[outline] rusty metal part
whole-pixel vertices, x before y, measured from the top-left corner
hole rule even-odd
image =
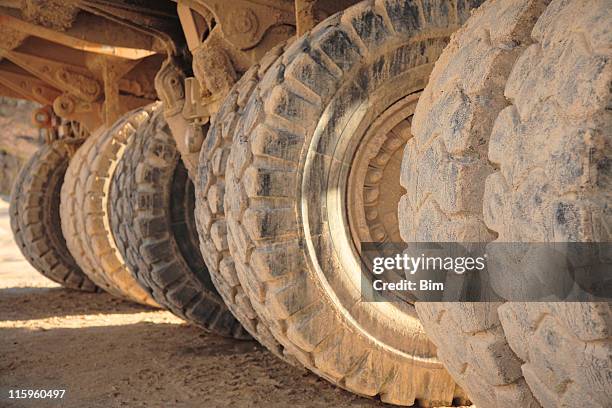
[[[108,121],[104,120],[108,117],[112,119],[113,115],[122,114],[134,109],[151,103],[151,100],[132,96],[119,94],[118,102],[106,101],[113,104],[111,108],[116,110],[106,111],[104,102],[86,102],[66,93],[61,95],[53,101],[53,106],[55,113],[63,119],[80,121],[91,132]]]
[[[155,78],[155,87],[158,95],[164,105],[164,113],[171,116],[182,111],[185,98],[185,91],[184,86],[185,76],[180,66],[176,60],[172,58],[168,58],[163,63]]]
[[[15,99],[26,99],[23,94],[13,91],[11,88],[7,87],[0,82],[0,94],[1,96],[10,98]]]
[[[192,51],[193,57],[193,68],[194,74],[200,83],[201,88],[208,90],[211,94],[222,93],[227,93],[229,90],[238,79],[238,75],[230,58],[224,46],[224,42],[220,35],[220,31],[216,27],[208,39],[198,47]]]
[[[122,112],[120,105],[118,80],[121,76],[122,72],[116,69],[112,63],[105,58],[102,63],[103,69],[102,69],[104,85],[104,116],[105,124],[110,127],[121,116]]]
[[[120,98],[120,79],[129,71],[134,68],[138,61],[123,59],[111,56],[90,54],[87,59],[87,65],[90,71],[97,74],[97,76],[102,78],[104,89],[104,101],[103,110],[104,120],[107,126],[111,126],[124,112],[121,105]]]
[[[56,114],[67,120],[76,120],[92,131],[103,123],[110,125],[124,112],[150,103],[157,98],[154,86],[154,78],[164,58],[159,52],[178,53],[184,42],[174,4],[170,2],[156,2],[141,5],[135,2],[96,0],[48,0],[18,0],[0,2],[0,82],[5,92],[52,106]]]
[[[23,16],[26,20],[43,26],[52,28],[56,30],[64,30],[71,26],[79,10],[74,2],[62,0],[23,0],[21,3],[21,11]]]
[[[179,0],[177,10],[192,56],[192,66],[194,78],[187,78],[185,82],[185,103],[183,111],[184,117],[191,122],[206,123],[218,109],[223,99],[240,76],[253,64],[260,60],[267,51],[277,44],[288,40],[295,32],[294,25],[295,15],[292,2],[287,0],[240,0],[229,2],[223,2],[215,0]]]
[[[93,14],[145,33],[155,37],[164,49],[166,54],[171,55],[179,55],[185,41],[181,29],[180,23],[174,7],[171,2],[147,2],[146,5],[138,5],[134,3],[124,3],[122,2],[112,3],[102,0],[80,0],[78,3],[81,9]]]
[[[295,16],[292,1],[288,0],[273,0],[269,1],[263,0],[256,1],[252,0],[235,0],[231,1],[219,0],[179,0],[179,4],[187,6],[203,14],[208,12],[212,14],[216,23],[221,29],[225,38],[237,48],[244,50],[254,47],[259,43],[270,28],[277,25],[295,25]]]
[[[29,99],[54,106],[57,114],[67,119],[81,121],[92,130],[104,122],[110,124],[128,110],[151,103],[157,98],[153,84],[154,76],[163,58],[154,55],[138,60],[129,59],[97,53],[93,53],[71,48],[34,37],[30,37],[15,50],[0,49],[0,55],[6,59],[0,64],[0,72],[8,71],[0,82]],[[4,69],[8,61],[21,70]]]
[[[184,71],[176,58],[168,58],[162,65],[155,79],[155,84],[158,94],[164,105],[164,116],[171,130],[174,139],[190,177],[194,180],[197,169],[199,150],[195,151],[193,147],[194,143],[189,133],[190,125],[183,112],[186,99]]]
[[[57,129],[58,139],[65,141],[65,146],[70,150],[72,154],[75,154],[78,149],[83,142],[91,133],[83,124],[77,121],[69,120],[62,120]]]
[[[223,100],[237,79],[254,63],[260,60],[267,51],[277,44],[288,40],[293,35],[294,31],[292,27],[277,27],[272,29],[258,46],[248,51],[243,51],[232,48],[230,44],[224,41],[222,35],[215,39],[217,33],[222,34],[214,28],[208,39],[193,51],[193,70],[195,77],[185,78],[185,102],[183,114],[187,120],[192,121],[206,122],[218,109]]]
[[[69,94],[62,94],[55,99],[53,103],[53,109],[56,114],[62,118],[68,120],[76,120],[82,123],[91,131],[99,127],[103,122],[102,107],[102,103],[96,102],[89,102],[81,100]]]
[[[204,124],[198,123],[191,123],[186,132],[185,137],[185,142],[188,153],[199,153],[201,149],[204,140],[209,128],[210,122]]]
[[[44,140],[48,145],[58,139],[58,130],[57,126],[59,122],[51,107],[47,105],[35,110],[32,114],[32,122],[39,130],[39,134]]]
[[[53,109],[49,106],[44,106],[32,112],[32,121],[34,125],[40,128],[47,128],[53,126]]]
[[[146,104],[156,96],[153,89],[153,78],[162,61],[150,53],[163,51],[180,59],[186,42],[193,55],[192,67],[194,77],[185,79],[182,68],[180,73],[162,69],[156,78],[167,84],[156,87],[166,106],[167,115],[172,116],[180,111],[189,121],[200,126],[206,125],[235,81],[271,48],[294,35],[296,23],[301,32],[311,27],[323,16],[355,1],[307,0],[178,0],[176,6],[169,2],[150,2],[145,5],[136,2],[97,0],[76,0],[68,2],[33,0],[21,0],[14,2],[3,2],[0,8],[0,20],[3,29],[16,35],[6,35],[2,55],[25,70],[28,77],[16,78],[15,73],[0,83],[6,88],[47,104],[52,102],[58,114],[77,119],[90,126],[103,120],[109,123],[130,107]],[[187,140],[181,141],[187,151],[194,151],[200,143],[199,131],[186,131]],[[17,80],[25,80],[25,87],[16,88]],[[124,59],[109,59],[103,55],[120,56]],[[31,35],[24,42],[23,34]],[[138,61],[131,64],[122,60]]]
[[[295,16],[297,35],[298,37],[302,35],[307,31],[314,27],[316,24],[315,9],[314,11],[316,0],[295,0]]]
[[[153,101],[158,99],[157,93],[155,87],[155,78],[162,64],[166,57],[161,54],[155,54],[138,61],[136,65],[123,76],[119,81],[119,88],[122,94],[129,94],[135,96],[142,97]]]
[[[31,100],[39,103],[43,105],[51,105],[55,99],[62,93],[59,90],[49,85],[45,82],[40,80],[18,66],[7,60],[2,60],[0,63],[0,84],[9,89],[21,98]],[[4,91],[2,94],[5,95]]]
[[[152,37],[140,32],[110,21],[87,14],[79,17],[67,31],[58,31],[28,22],[14,16],[5,14],[0,16],[0,29],[2,48],[11,49],[16,48],[24,38],[30,35],[45,39],[65,46],[90,52],[111,55],[129,59],[139,59],[151,55],[156,51],[150,50],[153,46]],[[15,46],[9,46],[12,38],[21,38]]]
[[[125,76],[121,77],[118,88],[124,93],[145,97],[149,99],[156,99],[153,83],[154,77],[164,57],[155,54],[138,60],[121,58],[115,56],[85,51],[68,47],[35,37],[29,37],[19,48],[12,50],[0,49],[0,54],[55,87],[74,94],[86,100],[96,99],[101,96],[103,77],[101,71],[92,68],[100,58],[109,58],[116,61],[125,61],[125,64],[133,66]],[[76,78],[77,82],[69,74],[74,73],[84,76],[88,84],[84,84]],[[89,86],[98,89],[84,95]],[[71,89],[70,85],[77,88],[76,92]],[[69,77],[70,81],[66,83],[65,77]]]
[[[72,121],[62,120],[59,126],[58,133],[60,139],[64,139],[71,142],[76,141],[81,141],[89,136],[90,132],[80,122],[76,121]]]
[[[222,2],[215,0],[178,0],[177,11],[192,58],[193,77],[186,78],[174,59],[166,61],[156,78],[156,89],[165,106],[164,113],[191,178],[195,177],[200,150],[212,116],[219,108],[224,98],[243,72],[262,58],[269,49],[294,35],[293,21],[295,17],[291,1],[252,1],[240,0],[228,2]]]
[[[21,31],[15,29],[7,25],[3,24],[0,19],[0,49],[11,50],[18,47],[28,35]]]
[[[16,51],[0,50],[0,55],[26,70],[35,76],[57,88],[67,91],[87,101],[92,102],[100,98],[102,92],[102,88],[99,82],[95,80],[87,70],[81,67],[74,65],[55,61],[42,57],[31,55]]]
[[[189,50],[191,51],[201,44],[209,31],[214,19],[213,15],[207,10],[203,8],[199,8],[199,11],[192,9],[180,1],[177,5],[177,11]]]
[[[52,107],[47,105],[32,112],[32,124],[39,129],[39,136],[45,143],[50,144],[60,139],[65,141],[68,147],[75,151],[85,138],[89,136],[90,132],[81,122],[70,120],[62,119],[56,115]]]
[[[48,84],[7,60],[2,60],[0,64],[0,84],[18,94],[23,98],[35,101],[42,104],[53,105],[57,115],[67,119],[82,121],[90,129],[95,129],[103,122],[103,113],[109,118],[114,117],[137,107],[151,103],[154,99],[115,92],[115,99],[111,100],[107,97],[112,94],[106,88],[105,99],[91,102],[83,99],[69,92],[65,92]],[[124,79],[117,81],[111,72],[106,83],[119,85],[128,80]],[[114,111],[107,111],[105,106],[110,106]]]
[[[206,122],[219,108],[227,92],[222,92],[215,94],[208,93],[202,90],[196,78],[191,77],[185,79],[185,101],[182,113],[185,118],[191,122],[195,121],[202,122]]]

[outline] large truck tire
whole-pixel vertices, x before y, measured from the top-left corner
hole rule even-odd
[[[400,197],[399,172],[404,143],[410,136],[410,120],[419,95],[425,86],[434,63],[452,33],[468,16],[473,4],[436,2],[423,7],[421,3],[390,0],[360,3],[325,20],[306,35],[293,42],[257,84],[233,132],[233,141],[225,175],[225,209],[228,227],[228,244],[239,280],[258,315],[287,353],[312,371],[347,390],[394,404],[430,406],[464,402],[464,393],[457,387],[436,357],[436,351],[422,329],[413,306],[407,303],[361,302],[360,242],[400,240],[396,208]]]
[[[157,106],[154,104],[128,113],[118,120],[112,127],[91,135],[79,149],[68,167],[64,184],[61,191],[61,202],[60,211],[62,228],[68,247],[81,269],[101,288],[116,296],[128,299],[145,305],[158,306],[154,300],[131,275],[116,245],[110,226],[109,214],[114,204],[109,198],[112,176],[129,140],[140,125],[148,119]]]
[[[99,289],[81,270],[67,248],[60,224],[60,191],[70,159],[78,144],[60,140],[43,146],[25,163],[18,176],[13,187],[9,209],[11,225],[15,240],[23,255],[34,268],[46,277],[67,288],[93,292]]]
[[[161,107],[150,120],[138,129],[114,175],[110,197],[115,209],[111,213],[111,223],[118,246],[132,274],[158,303],[180,317],[216,334],[241,339],[250,339],[249,335],[235,319],[216,291],[200,252],[195,217],[195,199],[194,186],[183,164]]]
[[[233,314],[253,337],[277,356],[291,361],[291,357],[284,357],[282,347],[275,339],[266,325],[261,322],[239,281],[228,246],[224,204],[225,182],[225,170],[232,144],[234,130],[244,112],[245,104],[263,75],[284,50],[284,46],[277,46],[269,52],[263,60],[251,67],[233,87],[225,99],[218,113],[214,116],[200,153],[198,176],[196,182],[196,218],[200,242],[201,253],[205,260],[213,282],[222,298]]]
[[[493,0],[484,4],[455,36],[438,61],[416,110],[413,128],[414,137],[405,150],[401,181],[407,192],[400,202],[401,231],[405,241],[510,242],[612,242],[611,186],[612,118],[610,114],[612,69],[611,37],[612,7],[611,1],[527,1]],[[427,333],[438,348],[438,356],[477,406],[566,407],[584,406],[605,407],[612,403],[612,316],[609,303],[417,303],[416,308]]]

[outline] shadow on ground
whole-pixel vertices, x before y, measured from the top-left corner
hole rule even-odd
[[[0,202],[0,407],[44,407],[89,408],[140,407],[155,408],[178,407],[219,408],[224,407],[309,408],[382,406],[378,402],[358,397],[333,386],[314,375],[284,363],[253,341],[239,341],[218,337],[186,324],[169,313],[120,300],[103,293],[93,294],[63,289],[36,272],[22,257],[11,236],[6,203]],[[66,389],[64,400],[8,400],[9,389]]]
[[[124,314],[145,312],[155,310],[149,307],[143,306],[124,300],[115,298],[105,293],[85,293],[57,287],[18,287],[14,288],[0,288],[0,320],[7,321],[41,319],[52,317],[59,317],[75,315]]]
[[[255,342],[221,338],[184,323],[169,313],[132,304],[104,294],[87,294],[59,288],[0,288],[0,407],[161,407],[264,407],[268,408],[303,407],[360,407],[383,406],[379,402],[358,397],[335,387],[312,374],[284,363]],[[8,389],[66,389],[64,400],[7,400]]]

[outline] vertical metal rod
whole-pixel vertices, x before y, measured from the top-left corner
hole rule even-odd
[[[297,35],[298,37],[302,35],[313,27],[315,26],[314,7],[316,0],[295,0],[295,9],[296,19]]]

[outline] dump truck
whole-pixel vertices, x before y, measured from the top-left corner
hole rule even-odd
[[[45,276],[73,290],[100,291],[170,311],[205,330],[237,339],[255,339],[287,363],[306,368],[345,390],[395,405],[440,406],[475,404],[481,407],[609,407],[612,403],[612,315],[608,301],[570,302],[375,302],[363,301],[363,243],[422,242],[610,242],[612,238],[612,97],[612,3],[608,0],[231,0],[47,0],[0,0],[0,95],[35,101],[42,106],[33,119],[45,133],[45,143],[23,168],[13,187],[10,213],[14,236],[26,259]]]

